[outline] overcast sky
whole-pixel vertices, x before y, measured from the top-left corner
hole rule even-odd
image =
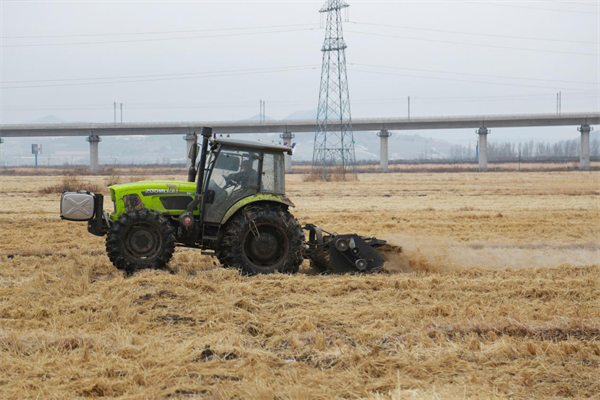
[[[258,114],[259,98],[266,101],[266,114],[279,120],[296,111],[317,108],[323,29],[319,27],[321,1],[219,1],[176,2],[42,1],[1,1],[1,123],[26,123],[51,114],[69,122],[81,121],[112,122],[114,101],[124,104],[124,121],[240,120]],[[349,22],[345,23],[349,83],[353,118],[407,116],[407,96],[411,96],[411,116],[556,112],[556,93],[562,90],[562,112],[598,110],[599,50],[599,1],[529,1],[507,2],[425,1],[349,1]],[[197,75],[211,73],[211,77]]]

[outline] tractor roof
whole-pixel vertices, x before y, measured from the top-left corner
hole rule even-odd
[[[216,143],[227,146],[238,147],[270,151],[279,152],[285,152],[292,156],[292,147],[283,145],[272,142],[264,142],[256,140],[221,138],[217,138],[213,140]]]

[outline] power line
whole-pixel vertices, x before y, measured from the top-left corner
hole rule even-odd
[[[121,33],[108,33],[86,34],[75,34],[53,35],[16,36],[6,36],[0,37],[0,39],[22,39],[45,38],[54,38],[77,37],[92,37],[115,36],[151,35],[158,34],[170,34],[193,33],[204,32],[238,30],[266,29],[285,28],[301,26],[315,26],[319,24],[312,23],[310,24],[294,24],[282,25],[262,26],[250,27],[228,28],[207,29],[195,30],[164,31],[139,32]]]
[[[53,87],[96,85],[128,83],[160,81],[182,80],[189,79],[209,78],[227,76],[246,75],[270,73],[281,72],[285,72],[301,70],[316,69],[316,67],[307,68],[306,66],[302,68],[290,68],[278,70],[263,71],[253,72],[231,73],[218,74],[198,76],[188,77],[163,78],[155,79],[126,80],[120,81],[95,82],[79,83],[56,84],[46,85],[9,86],[2,89],[13,89]]]
[[[518,84],[510,83],[489,82],[481,81],[477,81],[461,79],[448,78],[434,77],[427,77],[415,75],[402,74],[390,73],[378,71],[374,71],[355,69],[350,69],[353,71],[385,75],[391,75],[424,79],[439,80],[453,81],[458,82],[475,83],[492,85],[509,86],[523,87],[538,88],[542,88],[563,89],[561,88],[552,87],[529,85]],[[584,92],[597,92],[596,90],[580,89],[570,89],[572,90],[576,90]]]
[[[543,92],[545,93],[523,94],[500,95],[486,96],[452,96],[430,97],[425,97],[417,96],[412,98],[419,99],[446,99],[450,100],[457,99],[506,99],[523,98],[527,98],[544,97],[550,95],[555,96],[556,92]],[[598,96],[598,93],[567,92],[563,93],[571,97],[579,97]]]
[[[23,39],[46,38],[86,37],[126,36],[143,35],[168,34],[175,34],[222,31],[252,30],[255,29],[268,29],[285,28],[303,26],[315,26],[319,24],[310,23],[312,24],[301,24],[279,25],[233,28],[223,28],[195,30],[161,31],[135,32],[84,34],[45,35],[17,36],[6,36],[0,37],[0,39]],[[591,44],[598,44],[598,42],[583,41],[560,39],[503,35],[447,30],[394,25],[354,21],[351,21],[352,24],[376,26],[402,29],[448,33],[476,36],[494,37],[514,39],[520,39],[540,41]]]
[[[168,78],[148,79],[136,79],[119,81],[91,82],[61,84],[41,85],[11,86],[4,86],[3,89],[20,88],[57,87],[68,86],[97,85],[119,83],[128,83],[194,79],[227,76],[261,74],[275,72],[283,72],[316,69],[318,65],[303,65],[301,66],[293,66],[243,70],[214,71],[198,73],[166,74],[94,78],[85,78],[29,81],[13,81],[1,82],[2,86],[7,83],[48,82],[76,81],[85,80],[101,80],[156,77],[164,76]],[[555,82],[565,82],[581,84],[596,84],[593,82],[577,82],[544,80],[532,78],[524,78],[476,74],[462,73],[434,70],[416,69],[388,66],[383,66],[368,64],[351,63],[351,65],[379,68],[415,71],[487,77],[509,79],[532,80]],[[354,71],[391,75],[411,77],[426,79],[443,80],[487,84],[542,88],[547,87],[508,83],[488,82],[437,77],[386,73],[378,71],[372,71],[353,69]],[[596,92],[588,89],[572,89],[575,90],[589,92]],[[192,76],[181,76],[183,75],[194,75]]]
[[[157,107],[172,106],[176,107],[191,106],[193,107],[219,104],[226,105],[251,105],[255,108],[255,100],[247,100],[245,101],[230,101],[218,103],[219,102],[197,103],[191,103],[187,102],[181,103],[175,103],[171,102],[167,103],[126,103],[131,107]],[[28,105],[29,109],[39,108],[44,109],[51,107],[64,109],[83,108],[104,108],[106,107],[113,108],[113,106],[106,103],[101,103],[83,104],[77,103],[79,104],[34,104]],[[298,104],[300,101],[280,100],[270,100],[270,103]],[[4,105],[0,107],[10,109],[11,107],[22,108],[25,106],[13,105]]]
[[[369,64],[349,63],[350,65],[354,65],[368,67],[384,68],[389,69],[405,70],[421,72],[442,73],[447,74],[485,77],[507,79],[534,81],[552,82],[559,83],[581,84],[592,85],[598,85],[598,82],[567,81],[559,80],[554,80],[535,78],[529,78],[509,76],[489,75],[484,74],[466,73],[443,71],[439,70],[417,69],[400,67],[375,65]]]
[[[459,34],[473,36],[496,37],[502,38],[531,40],[540,41],[558,42],[573,43],[590,44],[597,45],[599,42],[580,41],[561,39],[540,38],[502,35],[492,34],[478,33],[459,31],[445,30],[425,28],[403,26],[393,25],[388,25],[376,23],[358,22],[349,22],[353,24],[395,28],[412,30],[427,31],[445,33]]]
[[[463,98],[459,97],[455,98],[418,97],[410,96],[410,102],[413,103],[415,102],[428,104],[433,103],[444,103],[467,102],[497,102],[508,101],[512,102],[517,101],[540,101],[541,95],[534,98],[525,96],[510,96],[504,97],[500,96],[497,98],[481,96],[482,97]],[[378,104],[407,104],[407,98],[398,98],[396,99],[390,99],[372,100],[368,101],[362,100],[353,101],[353,104],[363,105]],[[568,96],[571,98],[598,98],[599,94],[586,94],[582,96],[576,95]],[[555,98],[556,93],[548,93],[544,96],[547,100]]]
[[[493,3],[489,2],[479,2],[474,1],[466,3],[474,4],[490,6],[505,7],[509,8],[524,9],[559,12],[566,13],[573,13],[591,15],[598,16],[600,14],[582,11],[571,10],[557,9],[551,9],[545,8],[516,6],[510,5]]]
[[[599,3],[596,1],[581,2],[571,1],[558,1],[555,3],[561,3],[578,6],[583,6],[599,8]]]
[[[554,98],[556,92],[545,92],[547,93],[486,96],[411,96],[411,102],[416,101],[422,103],[489,101],[513,101],[517,100],[528,101],[534,101],[543,98]],[[128,103],[130,109],[161,109],[170,108],[174,109],[189,108],[255,108],[255,100],[248,101],[199,103]],[[6,105],[0,107],[8,111],[72,110],[90,110],[113,109],[113,105],[109,104],[81,104],[39,105],[28,106]],[[353,101],[353,104],[365,105],[374,104],[397,103],[407,102],[407,98],[386,98],[384,99],[360,99]],[[312,105],[314,102],[306,101],[270,100],[269,102],[274,107],[287,107],[291,105]],[[568,93],[564,92],[564,94],[571,98],[590,98],[599,97],[600,95],[596,93]]]
[[[462,102],[492,102],[509,101],[513,102],[518,101],[538,101],[541,99],[535,98],[515,98],[513,99],[466,99],[444,100],[428,100],[422,101],[418,99],[416,101],[420,103],[432,104],[439,103],[445,103],[449,102],[453,103]],[[598,95],[593,94],[585,97],[593,98],[599,98]],[[547,95],[547,99],[553,98],[555,97],[555,93],[550,95]],[[411,96],[411,102],[413,99]]]
[[[444,99],[448,100],[459,99],[507,99],[533,97],[544,97],[550,95],[555,96],[557,92],[542,92],[540,93],[519,93],[504,95],[466,96],[414,96],[411,98],[420,100],[439,99]],[[219,104],[228,105],[251,105],[255,108],[255,100],[240,100],[238,101],[231,101],[216,103],[217,102],[195,103],[186,102],[180,103],[158,103],[154,102],[148,103],[126,103],[132,106],[154,106],[158,107],[167,106],[199,106]],[[79,103],[75,104],[31,104],[27,107],[62,107],[66,108],[81,107],[107,107],[111,108],[114,106],[103,103],[96,103],[84,104]],[[270,104],[312,104],[314,102],[294,100],[269,99]],[[571,97],[580,97],[597,96],[597,93],[567,92],[562,93]],[[401,98],[367,99],[360,99],[357,101],[386,101],[407,100],[403,97]],[[2,105],[0,108],[23,107],[19,105]]]
[[[31,83],[52,82],[78,81],[101,80],[129,79],[140,78],[166,77],[177,76],[204,75],[208,74],[223,73],[245,72],[266,71],[293,68],[293,69],[300,68],[316,67],[319,65],[314,64],[312,65],[302,65],[292,66],[276,67],[240,70],[227,70],[211,71],[199,72],[181,73],[159,74],[128,76],[99,77],[89,78],[79,78],[59,79],[37,80],[6,81],[0,82],[0,84]]]
[[[37,47],[60,46],[83,45],[108,44],[125,43],[143,42],[166,41],[181,40],[226,37],[238,36],[259,35],[265,34],[280,33],[317,30],[317,28],[297,29],[259,32],[249,32],[228,34],[216,35],[194,36],[171,38],[158,38],[138,39],[122,40],[106,41],[84,42],[55,43],[47,44],[29,44],[7,45],[0,46],[4,48],[21,47]]]
[[[432,42],[441,43],[474,46],[478,47],[495,48],[517,50],[539,52],[562,54],[582,55],[589,56],[593,56],[597,57],[599,55],[596,53],[590,53],[570,52],[550,50],[545,50],[529,48],[514,47],[506,46],[488,45],[459,42],[440,40],[409,37],[392,35],[373,33],[364,32],[356,31],[345,31],[347,32],[356,33],[366,35],[386,37],[397,38],[411,40]]]
[[[216,104],[194,105],[188,105],[184,106],[180,105],[175,106],[167,104],[168,105],[154,106],[132,106],[127,108],[130,110],[152,110],[157,109],[161,110],[168,109],[195,109],[232,108],[244,108],[248,109],[255,108],[255,105]],[[7,111],[33,111],[56,110],[90,111],[95,110],[104,110],[113,109],[112,105],[108,106],[104,105],[100,107],[86,108],[55,108],[51,107],[47,108],[36,108],[32,109],[28,108],[15,108],[4,110]],[[286,107],[289,105],[274,105],[271,107]],[[297,103],[300,104],[310,104],[307,102],[305,103]]]

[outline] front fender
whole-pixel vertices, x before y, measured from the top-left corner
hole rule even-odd
[[[237,211],[246,206],[253,203],[262,202],[274,203],[283,204],[289,207],[296,207],[290,199],[283,195],[269,194],[256,194],[244,198],[240,200],[227,210],[221,221],[221,225],[224,225]]]

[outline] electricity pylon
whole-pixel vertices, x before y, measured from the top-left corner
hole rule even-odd
[[[321,13],[326,13],[326,34],[322,49],[323,55],[316,129],[313,154],[313,171],[320,169],[324,180],[329,173],[341,172],[344,176],[350,172],[356,178],[356,165],[346,65],[345,50],[347,46],[343,38],[342,19],[342,9],[350,6],[342,0],[328,0],[320,10]]]

